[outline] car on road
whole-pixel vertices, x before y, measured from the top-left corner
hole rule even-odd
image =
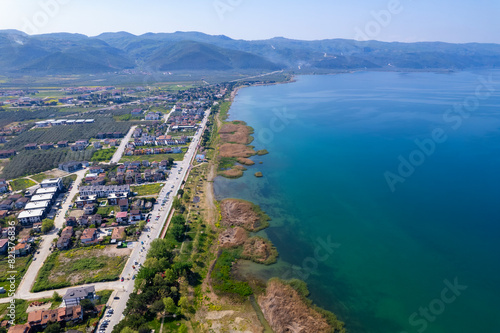
[[[120,297],[116,296],[113,298],[116,300],[120,299]]]
[[[121,282],[125,281],[124,280],[123,276],[122,278],[121,276]]]

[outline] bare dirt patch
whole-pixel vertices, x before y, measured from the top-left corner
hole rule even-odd
[[[232,199],[226,199],[221,202],[222,223],[225,227],[238,226],[250,231],[255,231],[260,230],[268,226],[268,217],[256,206],[250,202],[242,200]]]
[[[272,328],[276,333],[295,332],[332,332],[333,330],[322,315],[316,311],[308,307],[304,302],[299,294],[293,288],[278,281],[273,280],[268,283],[265,295],[261,295],[258,299],[258,302],[266,319]]]
[[[223,125],[219,132],[222,141],[228,143],[248,144],[253,140],[250,136],[252,129],[243,123],[237,124],[232,123],[228,123]]]
[[[242,258],[249,259],[257,263],[267,264],[271,264],[276,262],[278,254],[277,250],[270,241],[261,237],[252,237],[245,241],[243,249]]]
[[[250,166],[255,164],[255,162],[248,158],[244,158],[240,157],[241,158],[237,158],[238,163],[245,165]]]
[[[240,157],[247,158],[251,156],[255,155],[256,152],[250,147],[246,145],[242,144],[238,144],[227,143],[220,145],[219,153],[220,157]]]
[[[243,170],[242,170],[235,168],[231,168],[231,169],[223,171],[221,173],[224,177],[231,178],[238,178],[242,176],[243,176]]]
[[[233,228],[229,228],[220,234],[219,239],[219,243],[221,247],[236,247],[244,244],[245,242],[248,238],[247,231],[244,229],[240,227],[235,227]]]
[[[56,178],[63,177],[68,175],[68,173],[59,169],[56,168],[45,172],[44,171],[45,176],[46,174],[48,178]]]

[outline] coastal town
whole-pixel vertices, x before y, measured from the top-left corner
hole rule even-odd
[[[37,103],[28,106],[40,116],[26,115],[24,121],[5,122],[1,136],[0,167],[5,178],[0,180],[1,265],[3,273],[0,277],[0,332],[18,333],[51,332],[109,333],[152,332],[226,332],[229,326],[236,332],[280,331],[292,325],[313,332],[345,332],[344,324],[328,311],[311,306],[300,292],[307,289],[304,282],[295,279],[260,281],[238,275],[238,262],[252,262],[258,265],[270,265],[277,262],[278,252],[270,240],[255,233],[269,227],[270,217],[252,202],[236,199],[215,200],[213,182],[218,176],[230,179],[243,177],[248,168],[262,164],[269,151],[251,146],[253,130],[242,121],[227,121],[229,109],[241,85],[264,84],[259,81],[196,86],[180,85],[161,88],[64,88],[56,92],[70,97],[60,97],[50,109]],[[19,112],[19,97],[26,102],[40,94],[49,95],[55,91],[16,91],[17,102],[4,91],[4,112]],[[256,178],[264,178],[263,172],[254,172]],[[290,317],[291,313],[304,313],[299,317]]]
[[[116,121],[129,120],[128,131],[102,132],[93,128],[100,119],[90,118],[94,114],[101,115],[103,110],[80,113],[82,119],[60,117],[21,123],[4,127],[3,143],[8,146],[24,135],[30,140],[29,132],[79,128],[96,133],[90,137],[76,137],[72,140],[45,142],[36,141],[17,145],[18,149],[1,150],[0,158],[14,159],[25,153],[64,150],[70,152],[93,151],[92,158],[97,155],[99,159],[62,161],[55,168],[34,174],[25,173],[17,179],[0,179],[0,190],[3,194],[0,206],[1,229],[0,250],[3,275],[0,281],[0,306],[7,306],[0,326],[11,332],[40,332],[55,324],[61,330],[82,326],[101,332],[109,332],[122,319],[129,295],[134,291],[134,281],[145,260],[153,239],[165,238],[173,212],[179,204],[190,169],[206,163],[205,150],[201,143],[203,134],[209,131],[207,124],[211,109],[225,94],[225,88],[216,86],[183,91],[169,95],[162,93],[141,100],[129,95],[145,90],[140,88],[117,91],[106,86],[100,89],[67,88],[62,91],[72,97],[58,98],[61,107],[89,105],[86,101],[91,101],[112,115]],[[28,96],[38,91],[3,91],[1,95],[10,97],[1,103],[16,108],[24,106],[35,107],[47,106],[46,102]],[[122,96],[127,96],[127,101],[135,100],[132,106],[109,107],[110,98],[115,103]],[[19,302],[27,306],[25,314],[18,314]],[[79,266],[74,275],[64,269],[69,266]]]

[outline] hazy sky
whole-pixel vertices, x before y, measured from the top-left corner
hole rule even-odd
[[[105,32],[126,31],[136,34],[152,32],[199,31],[211,34],[223,34],[236,39],[264,39],[279,36],[306,40],[331,38],[366,39],[409,42],[418,41],[478,42],[500,43],[500,0],[312,0],[306,1],[280,0],[151,0],[142,2],[126,0],[0,0],[0,29],[18,29],[28,33],[77,32],[92,36]]]

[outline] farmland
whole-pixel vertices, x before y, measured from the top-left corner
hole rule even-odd
[[[7,179],[11,179],[38,173],[55,168],[61,163],[71,161],[81,161],[90,160],[95,150],[96,149],[89,149],[81,151],[72,151],[68,148],[60,149],[30,151],[24,151],[13,157],[2,171],[2,176]]]
[[[50,142],[54,143],[60,141],[66,141],[74,142],[80,140],[88,140],[96,137],[98,133],[119,132],[125,134],[134,123],[132,122],[115,122],[111,116],[95,116],[95,122],[91,124],[56,126],[45,129],[34,129],[22,133],[9,142],[5,144],[4,149],[9,149],[22,150],[26,144],[33,143],[39,143]]]

